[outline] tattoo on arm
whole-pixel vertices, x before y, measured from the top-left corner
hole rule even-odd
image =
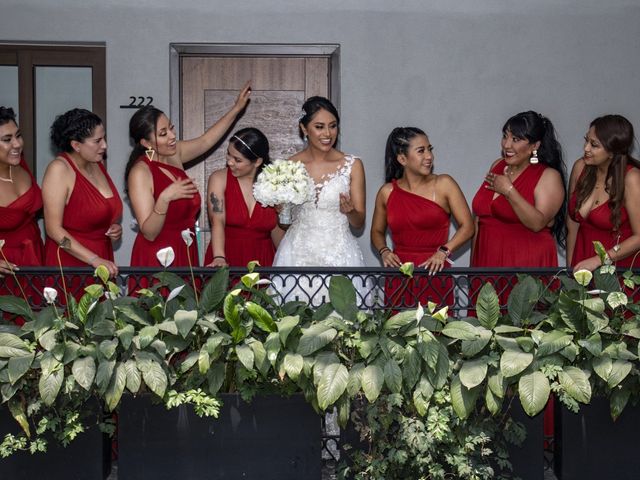
[[[210,200],[212,207],[212,211],[215,213],[222,213],[224,210],[224,199],[221,199],[217,197],[214,193],[210,193]]]

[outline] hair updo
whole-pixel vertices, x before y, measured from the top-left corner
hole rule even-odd
[[[306,100],[302,107],[302,115],[298,122],[306,128],[316,113],[321,110],[325,110],[334,116],[339,127],[340,122],[340,118],[337,110],[330,100],[324,97],[318,96],[312,96]],[[299,126],[299,134],[301,138],[304,138],[304,131]]]
[[[390,182],[395,179],[402,178],[404,171],[404,167],[398,162],[397,157],[400,155],[407,155],[409,146],[412,139],[417,136],[427,136],[424,131],[416,127],[396,127],[390,133],[387,140],[385,152],[385,181]]]
[[[241,129],[235,132],[229,140],[229,144],[233,146],[240,154],[254,164],[258,159],[262,159],[262,163],[257,168],[256,175],[261,171],[263,167],[271,162],[269,155],[269,143],[267,137],[257,128],[250,127]]]
[[[17,125],[16,117],[13,109],[9,107],[0,106],[0,126],[1,126],[10,122],[12,122]]]
[[[103,125],[101,118],[90,110],[75,108],[64,113],[56,118],[51,127],[50,137],[53,144],[59,152],[69,153],[73,151],[71,141],[76,141],[81,143],[86,139],[92,136],[97,126]]]

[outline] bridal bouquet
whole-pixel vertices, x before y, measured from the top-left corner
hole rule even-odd
[[[286,224],[290,223],[290,205],[299,205],[313,199],[314,191],[311,179],[302,163],[279,159],[266,166],[258,176],[253,188],[254,197],[257,201],[266,206],[283,205],[280,215],[281,223]]]

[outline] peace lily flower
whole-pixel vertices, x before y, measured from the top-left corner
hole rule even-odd
[[[54,288],[46,287],[45,286],[43,293],[45,299],[48,304],[52,304],[56,301],[58,293]]]
[[[192,246],[194,233],[189,229],[186,229],[180,232],[183,240],[185,244],[189,247]]]
[[[591,281],[593,277],[593,275],[591,271],[584,269],[580,269],[582,270],[575,271],[573,275],[576,280],[579,284],[583,286],[587,286]]]
[[[164,248],[157,251],[156,256],[161,265],[166,268],[170,266],[175,259],[175,253],[172,247],[169,246]]]

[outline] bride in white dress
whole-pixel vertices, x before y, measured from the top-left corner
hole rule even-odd
[[[338,137],[339,117],[337,110],[329,100],[323,97],[311,97],[303,105],[303,116],[300,120],[300,132],[307,142],[306,148],[293,156],[290,160],[300,162],[304,165],[315,187],[315,199],[293,208],[292,223],[281,242],[275,256],[273,266],[346,267],[364,266],[363,254],[350,228],[361,229],[365,220],[365,177],[362,161],[357,157],[345,154],[334,147]],[[330,279],[325,275],[306,276],[294,275],[286,277],[274,278],[274,287],[285,300],[308,300],[312,295],[314,305],[327,301],[326,290]],[[363,285],[360,289],[360,296],[366,295]]]

